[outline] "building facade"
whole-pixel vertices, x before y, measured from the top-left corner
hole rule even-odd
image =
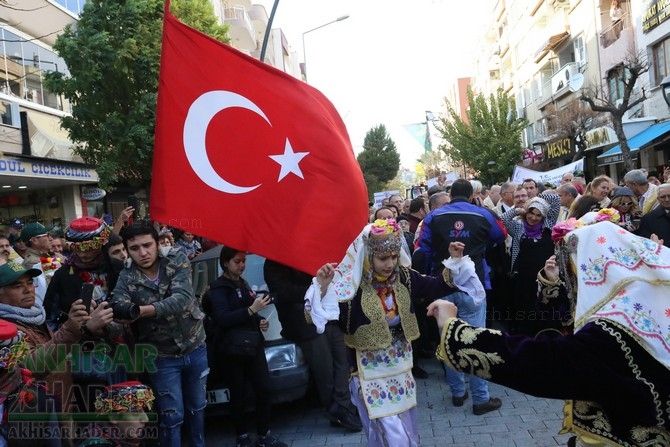
[[[637,56],[641,61],[649,63],[650,70],[637,82],[633,97],[637,97],[644,92],[648,99],[626,113],[623,121],[625,134],[637,147],[631,146],[638,166],[652,171],[660,169],[669,156],[664,127],[658,125],[670,116],[667,105],[660,94],[660,81],[669,74],[670,58],[670,39],[666,53],[666,40],[670,35],[670,22],[665,22],[666,15],[660,10],[670,8],[662,0],[492,0],[491,5],[490,24],[485,35],[481,37],[481,53],[476,64],[477,75],[472,85],[480,91],[489,92],[501,87],[516,98],[517,115],[530,121],[522,136],[525,152],[542,153],[543,167],[548,170],[571,162],[576,150],[574,141],[558,136],[551,121],[553,111],[565,109],[575,101],[586,107],[579,99],[583,93],[596,93],[619,105],[622,94],[622,82],[628,74],[623,67],[625,59]],[[621,178],[623,167],[620,148],[612,128],[610,114],[602,113],[594,121],[587,136],[587,149],[584,154],[587,174],[591,178],[599,174],[608,174],[616,180]]]

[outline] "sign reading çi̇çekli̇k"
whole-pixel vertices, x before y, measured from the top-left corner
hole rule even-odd
[[[0,159],[0,176],[5,175],[25,177],[51,179],[68,180],[89,183],[93,183],[98,181],[98,177],[97,173],[94,169],[79,165],[61,163],[57,161],[36,160],[22,159],[5,156]]]

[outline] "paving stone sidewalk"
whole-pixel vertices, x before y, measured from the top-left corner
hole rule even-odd
[[[562,426],[563,412],[563,401],[533,397],[495,384],[490,385],[491,395],[502,399],[503,405],[500,409],[482,416],[472,415],[472,402],[469,398],[462,408],[453,407],[449,388],[445,381],[441,366],[437,360],[421,360],[421,366],[431,374],[427,379],[417,380],[421,446],[496,447],[544,447],[567,446],[569,435],[557,435]],[[276,406],[273,410],[273,432],[291,447],[308,447],[317,446],[340,447],[366,446],[365,438],[362,433],[350,433],[338,428],[332,428],[319,409],[305,400]],[[208,417],[206,431],[207,445],[211,447],[224,447],[234,446],[234,431],[227,416],[219,417]]]

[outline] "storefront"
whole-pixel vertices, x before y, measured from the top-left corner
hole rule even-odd
[[[27,221],[40,221],[46,225],[65,224],[75,218],[87,214],[86,200],[82,198],[81,189],[83,185],[95,185],[98,180],[97,172],[93,169],[77,163],[51,159],[28,157],[17,155],[5,155],[0,158],[0,229],[6,232],[9,219],[18,218]]]
[[[597,157],[617,144],[618,140],[614,129],[610,126],[602,126],[591,130],[586,133],[587,146],[584,152],[584,170],[587,174],[587,178],[591,179],[602,174],[608,175],[616,181],[616,173],[609,172],[608,165],[600,165]]]
[[[669,157],[670,151],[670,121],[664,121],[650,126],[632,137],[628,138],[628,145],[630,149],[632,158],[634,161],[634,166],[644,168],[650,171],[659,171],[661,172]],[[616,145],[597,157],[599,166],[606,166],[609,170],[609,175],[616,181],[622,178],[624,174],[623,156],[620,145]]]

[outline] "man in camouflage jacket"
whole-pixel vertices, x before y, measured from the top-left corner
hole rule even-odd
[[[181,426],[184,421],[189,424],[190,445],[194,447],[204,446],[204,409],[206,405],[205,391],[208,368],[203,321],[204,315],[192,290],[190,263],[182,251],[172,249],[165,256],[158,249],[158,235],[153,226],[146,224],[135,224],[124,229],[122,234],[131,262],[120,274],[111,302],[115,319],[131,322],[137,343],[151,346],[157,355],[153,370],[147,372],[156,398],[156,404],[159,415],[161,446],[181,446]]]

